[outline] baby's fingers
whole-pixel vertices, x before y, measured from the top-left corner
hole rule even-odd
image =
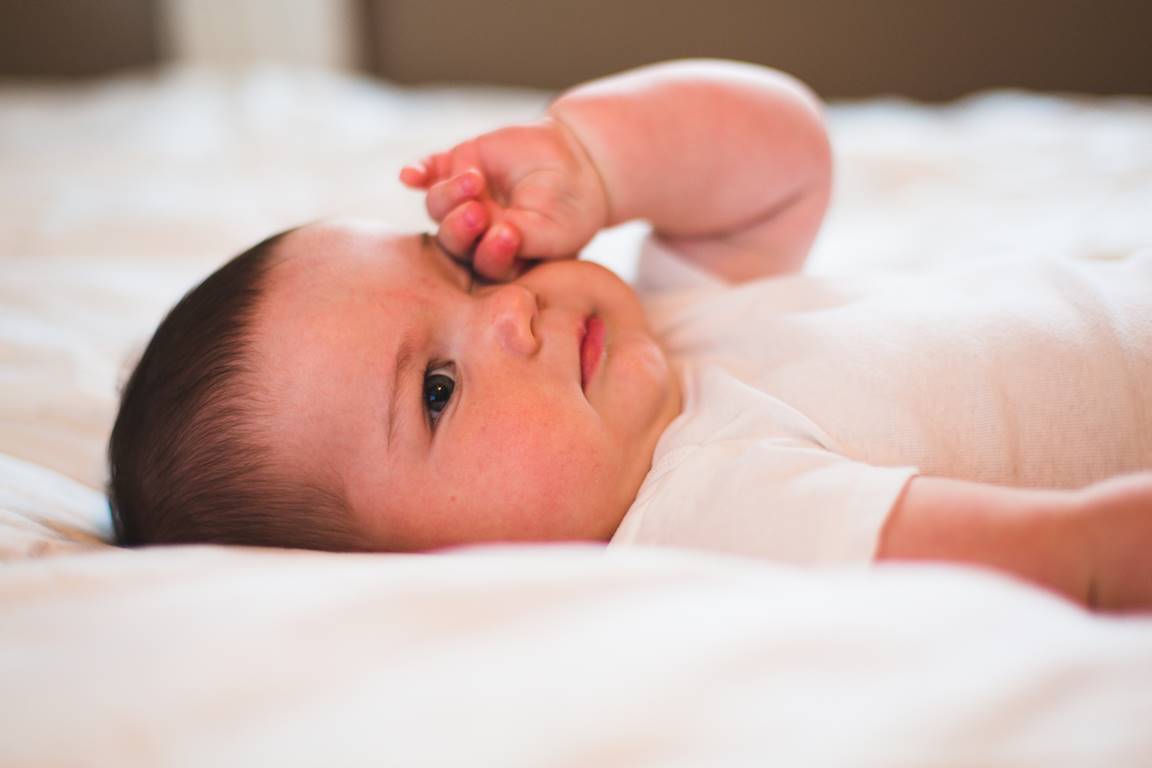
[[[410,188],[419,189],[425,189],[428,185],[428,169],[421,163],[416,164],[410,164],[403,167],[400,172],[399,178],[402,183]]]
[[[517,271],[517,258],[522,238],[517,229],[508,222],[496,222],[485,234],[477,246],[473,260],[473,268],[487,279],[503,281],[515,278]]]
[[[479,196],[484,189],[484,180],[480,172],[474,169],[469,169],[450,179],[434,184],[429,190],[426,197],[426,204],[427,210],[432,219],[436,221],[441,221],[452,211],[466,202]]]
[[[430,155],[418,162],[406,165],[400,171],[400,181],[411,188],[420,189],[427,189],[432,185],[443,180],[450,171],[451,163],[450,154],[441,152]]]
[[[442,246],[451,254],[462,259],[468,257],[477,238],[487,228],[489,221],[488,214],[483,205],[477,201],[470,201],[446,214],[440,226],[437,235]]]

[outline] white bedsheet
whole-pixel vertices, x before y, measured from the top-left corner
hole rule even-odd
[[[425,226],[421,200],[394,182],[400,164],[482,128],[537,114],[546,94],[495,90],[402,90],[350,79],[258,71],[232,79],[185,73],[121,79],[83,87],[0,87],[0,560],[0,765],[668,765],[1152,765],[1152,620],[1093,617],[1040,592],[987,573],[938,566],[808,572],[697,553],[529,547],[422,556],[359,556],[199,547],[125,551],[109,547],[102,454],[119,379],[161,315],[186,288],[229,256],[274,230],[328,215],[379,216],[407,229]],[[1112,258],[1152,244],[1152,100],[1091,100],[999,92],[938,109],[887,100],[832,107],[830,120],[839,159],[836,201],[811,263],[815,271],[910,270],[937,260],[1055,255]],[[640,229],[632,225],[596,240],[590,255],[628,275]]]
[[[8,566],[0,583],[0,679],[5,680],[0,760],[4,765],[69,764],[110,765],[389,765],[598,766],[906,765],[1137,766],[1152,756],[1152,623],[1094,619],[1063,603],[999,580],[947,569],[884,569],[866,577],[854,572],[806,573],[752,562],[640,550],[622,557],[578,548],[485,551],[469,556],[354,556],[196,548],[98,553],[29,560]]]

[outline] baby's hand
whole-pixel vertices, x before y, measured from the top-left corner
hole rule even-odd
[[[437,237],[446,250],[455,255],[472,260],[473,266],[482,276],[498,280],[511,279],[523,269],[527,260],[573,258],[607,222],[607,201],[603,184],[587,152],[571,132],[557,121],[547,118],[535,123],[507,127],[486,133],[402,169],[400,179],[408,187],[425,191],[428,214],[439,224]]]
[[[1092,581],[1088,591],[1088,603],[1093,607],[1108,611],[1135,611],[1152,612],[1152,472],[1142,472],[1114,478],[1088,487],[1080,491],[1085,532],[1092,557]]]

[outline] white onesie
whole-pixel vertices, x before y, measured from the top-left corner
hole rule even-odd
[[[1145,252],[1116,263],[1055,260],[957,265],[918,274],[835,279],[796,275],[731,286],[689,265],[651,238],[642,251],[637,284],[654,329],[683,370],[685,409],[660,438],[649,473],[611,544],[649,544],[726,551],[797,563],[867,562],[873,559],[880,529],[909,479],[917,473],[1016,486],[1072,488],[1128,471],[1152,468],[1152,253]]]

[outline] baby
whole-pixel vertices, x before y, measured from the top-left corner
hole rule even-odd
[[[976,563],[1006,571],[1094,607],[1123,610],[1152,607],[1152,471],[1152,411],[1152,263],[1053,265],[984,273],[961,270],[885,281],[829,281],[799,274],[829,202],[832,157],[818,101],[802,84],[776,71],[732,62],[684,61],[652,66],[582,85],[560,96],[538,122],[493,130],[402,170],[402,183],[423,192],[437,235],[409,234],[362,222],[323,222],[276,235],[235,258],[189,293],[162,322],[126,386],[109,446],[110,494],[122,544],[206,542],[360,551],[418,551],[477,542],[574,540],[698,547],[803,563],[928,559]],[[651,223],[635,291],[607,269],[575,258],[598,230],[637,218]]]

